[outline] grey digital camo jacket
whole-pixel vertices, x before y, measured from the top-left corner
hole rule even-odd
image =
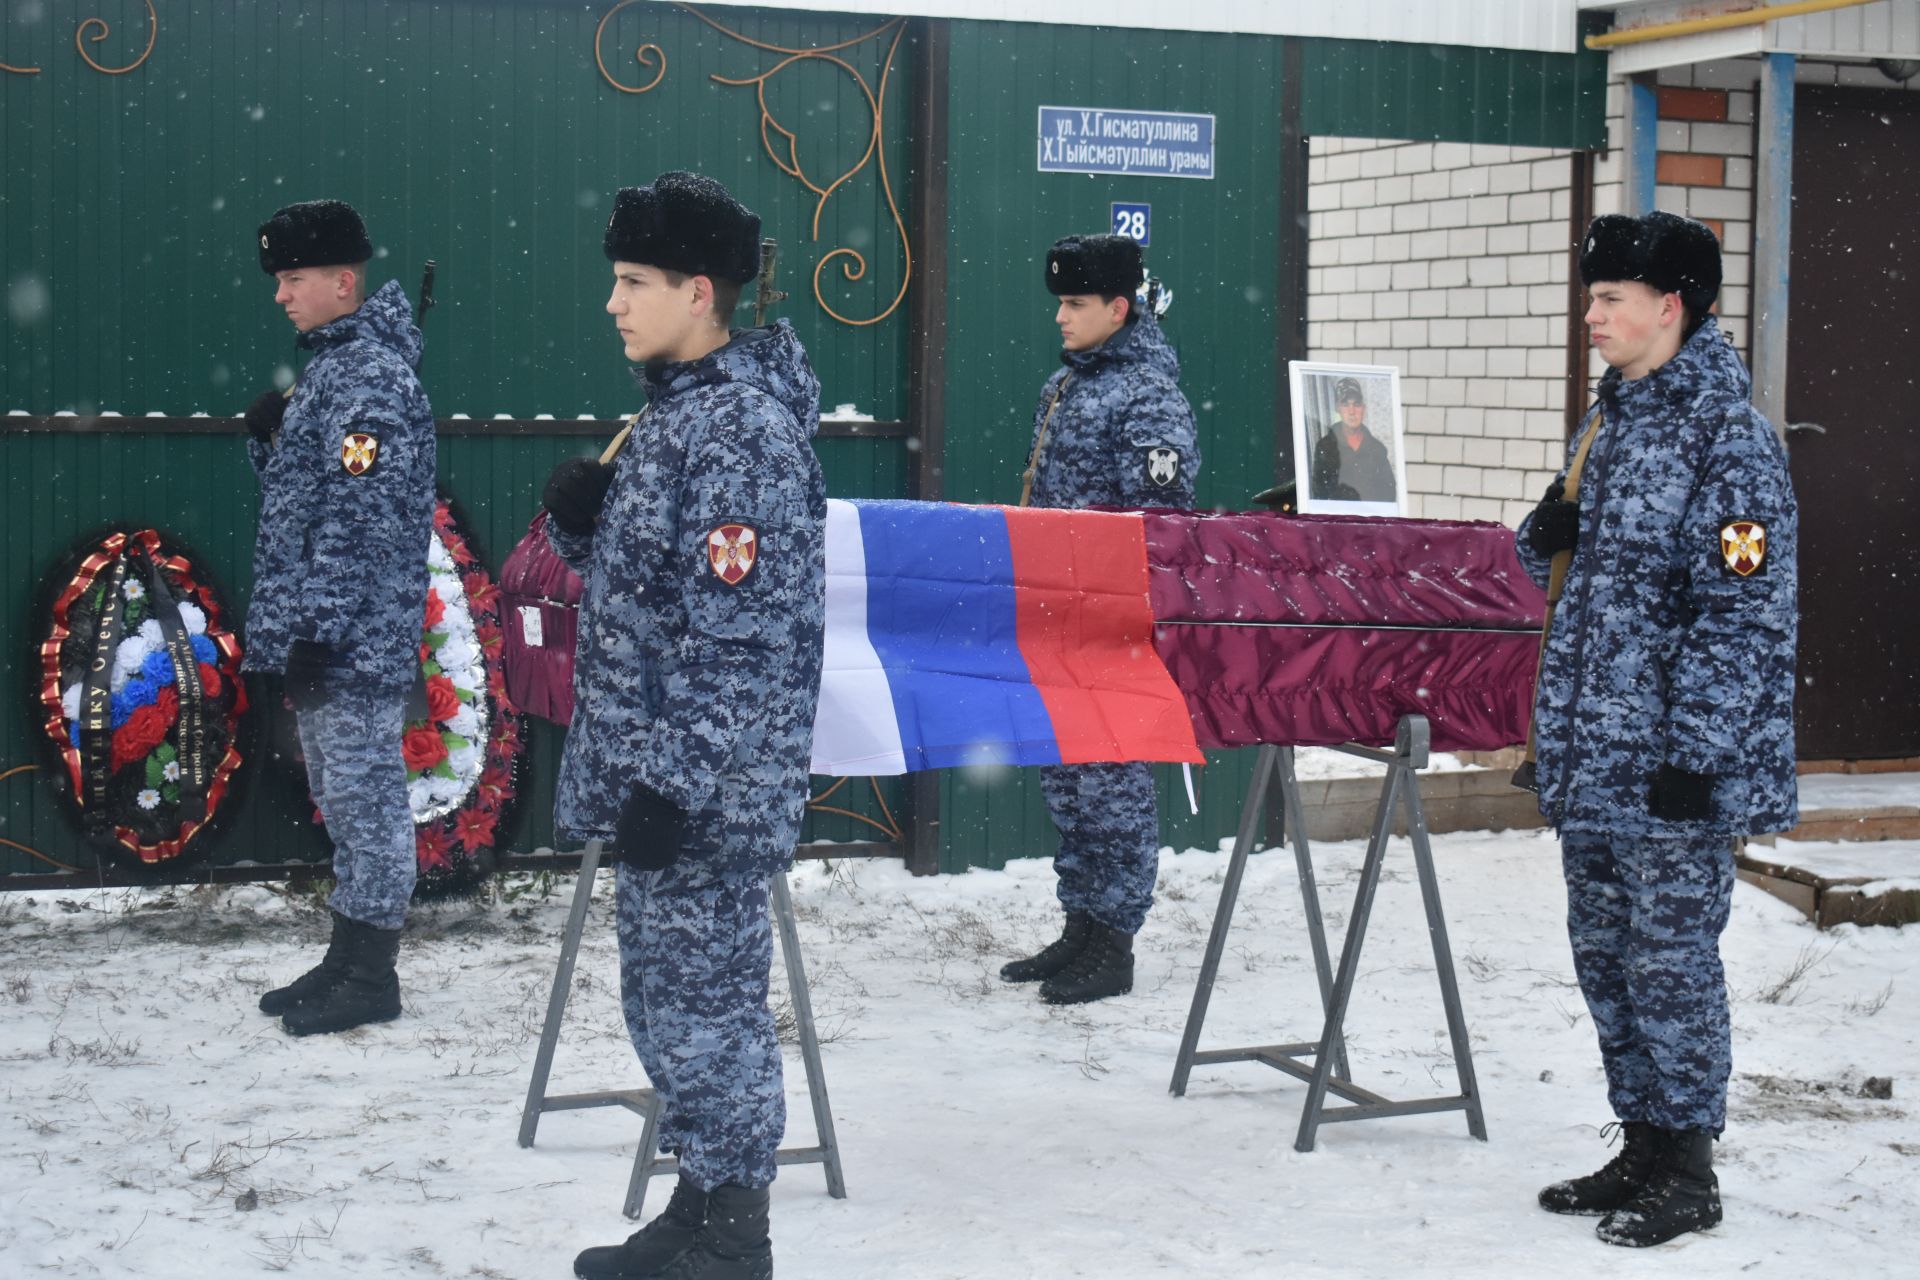
[[[556,797],[556,825],[569,839],[610,838],[625,796],[640,781],[689,811],[682,854],[716,871],[769,871],[789,864],[806,802],[811,736],[819,690],[824,626],[825,482],[809,441],[817,428],[819,384],[791,327],[786,321],[737,333],[726,346],[701,360],[650,367],[642,374],[649,404],[615,463],[615,475],[595,531],[578,538],[547,524],[552,547],[584,578],[575,664],[576,715],[568,732]]]
[[[1709,316],[1674,359],[1641,380],[1625,381],[1613,370],[1600,383],[1597,410],[1605,415],[1579,485],[1580,533],[1543,659],[1535,711],[1540,810],[1556,827],[1607,830],[1626,835],[1684,835],[1691,832],[1762,833],[1788,829],[1797,821],[1793,713],[1798,525],[1784,450],[1769,422],[1750,404],[1751,378],[1716,321]],[[1711,819],[1677,824],[1648,814],[1648,784],[1662,762],[1716,778]],[[1549,565],[1527,545],[1528,516],[1516,538],[1521,559],[1533,580],[1545,586]]]
[[[1178,386],[1179,362],[1153,314],[1145,314],[1090,351],[1062,351],[1062,366],[1046,383],[1034,416],[1034,437],[1039,449],[1030,504],[1037,507],[1078,508],[1093,506],[1192,508],[1200,458],[1193,412]],[[1039,441],[1044,422],[1047,437]]]
[[[299,336],[298,343],[316,353],[297,379],[274,446],[249,439],[248,450],[263,487],[254,561],[255,582],[246,617],[244,669],[265,672],[284,671],[290,645],[298,638],[332,647],[347,677],[379,688],[404,688],[414,680],[427,590],[427,560],[435,499],[435,427],[428,400],[414,372],[422,346],[405,291],[390,280],[350,314]]]

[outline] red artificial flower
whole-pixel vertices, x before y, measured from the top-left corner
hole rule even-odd
[[[432,721],[443,722],[451,719],[458,711],[462,704],[451,678],[442,674],[428,677],[426,681],[426,692],[429,716]]]
[[[421,868],[431,870],[451,867],[452,838],[438,822],[417,827],[416,850],[417,863]]]
[[[504,747],[510,748],[517,745],[520,741],[519,731],[517,722],[510,718],[502,717],[499,723],[496,733],[496,741]]]
[[[222,679],[217,668],[209,664],[203,662],[197,664],[199,676],[204,694],[208,697],[218,697],[222,690]]]
[[[470,553],[464,541],[452,533],[449,529],[442,532],[442,541],[450,555],[457,563],[463,563],[470,558]]]
[[[510,775],[507,769],[501,766],[491,766],[483,770],[477,786],[479,796],[487,806],[498,806],[509,794]]]
[[[156,703],[137,708],[112,738],[111,768],[116,771],[125,765],[143,759],[164,740],[178,713],[178,696],[171,686],[162,690]]]
[[[463,848],[470,853],[476,853],[492,844],[497,815],[485,809],[475,807],[461,811],[455,818],[455,834]]]
[[[496,624],[481,622],[476,625],[476,633],[484,650],[497,650],[503,641],[503,633],[501,628]]]
[[[403,735],[402,746],[404,760],[410,771],[419,772],[430,770],[448,757],[447,747],[438,730],[428,725],[410,729]]]
[[[429,588],[426,598],[424,620],[425,627],[431,628],[437,625],[443,620],[445,612],[445,605],[438,594],[437,589]]]
[[[477,613],[491,609],[498,599],[499,591],[496,585],[480,572],[474,572],[463,576],[463,583],[468,599],[470,608]]]
[[[421,664],[431,660],[433,655],[433,650],[424,642],[418,646],[418,658]]]

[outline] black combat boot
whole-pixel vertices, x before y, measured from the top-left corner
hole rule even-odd
[[[1686,1233],[1712,1228],[1723,1219],[1717,1181],[1712,1169],[1713,1136],[1702,1130],[1657,1130],[1656,1166],[1644,1188],[1623,1206],[1603,1217],[1595,1229],[1601,1241],[1628,1247],[1647,1247],[1662,1244]]]
[[[346,920],[345,971],[341,980],[324,995],[289,1009],[283,1019],[286,1030],[297,1036],[344,1031],[367,1023],[388,1021],[398,1016],[401,1007],[395,964],[402,930],[381,929],[358,921]]]
[[[343,979],[346,969],[345,953],[349,920],[337,912],[332,912],[332,936],[326,952],[319,964],[285,986],[270,990],[260,997],[258,1007],[264,1013],[280,1017],[293,1007],[323,995]]]
[[[1538,1193],[1540,1206],[1554,1213],[1581,1215],[1605,1214],[1621,1207],[1638,1194],[1649,1179],[1654,1167],[1658,1130],[1650,1123],[1639,1121],[1615,1122],[1603,1127],[1601,1136],[1624,1135],[1621,1148],[1603,1168],[1589,1175],[1549,1185]]]
[[[771,1280],[773,1269],[768,1217],[770,1193],[766,1188],[752,1189],[733,1184],[721,1184],[708,1194],[706,1224],[697,1231],[692,1246],[658,1275],[661,1280]]]
[[[1034,955],[1008,963],[999,972],[1004,981],[1019,983],[1048,979],[1063,970],[1082,952],[1091,931],[1098,927],[1092,917],[1083,913],[1069,912],[1067,916],[1061,937]]]
[[[1067,967],[1043,982],[1040,991],[1041,999],[1050,1004],[1075,1004],[1089,1002],[1132,991],[1134,969],[1133,935],[1095,922],[1090,927],[1087,940],[1081,951]]]
[[[690,1249],[708,1214],[708,1195],[682,1176],[678,1181],[665,1211],[619,1245],[589,1248],[576,1256],[573,1273],[582,1280],[640,1280],[657,1275]]]

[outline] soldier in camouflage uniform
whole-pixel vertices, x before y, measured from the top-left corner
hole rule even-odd
[[[1053,245],[1046,256],[1045,285],[1060,298],[1055,318],[1063,334],[1062,368],[1051,376],[1038,403],[1021,504],[1042,507],[1191,508],[1199,456],[1192,410],[1178,388],[1179,364],[1154,315],[1135,299],[1144,276],[1140,246],[1127,236],[1068,237]],[[1042,792],[1061,840],[1055,859],[1057,894],[1066,916],[1062,936],[1035,955],[1007,964],[1000,973],[1009,982],[1041,981],[1041,998],[1055,1004],[1080,1003],[1128,992],[1133,978],[1132,942],[1151,906],[1159,842],[1156,798],[1151,768],[1142,762],[1041,767]]]
[[[818,421],[818,383],[790,324],[728,332],[735,303],[758,269],[759,221],[711,178],[670,172],[648,187],[620,190],[603,242],[615,279],[608,307],[649,400],[613,463],[576,458],[558,466],[545,489],[551,545],[583,577],[575,671],[576,705],[556,794],[556,826],[567,838],[605,840],[617,865],[617,909],[624,1011],[638,1055],[662,1101],[661,1148],[680,1157],[680,1177],[667,1211],[621,1245],[588,1249],[575,1260],[578,1277],[731,1280],[772,1275],[767,1206],[785,1114],[780,1054],[767,998],[772,951],[768,879],[790,866],[806,802],[809,748],[820,683],[824,621],[824,480],[810,443]]]
[[[394,962],[416,876],[415,842],[401,742],[404,707],[417,674],[434,501],[435,435],[433,415],[414,370],[422,343],[405,294],[394,281],[363,299],[370,242],[358,213],[340,201],[315,201],[283,208],[258,230],[261,268],[277,280],[276,296],[313,356],[290,393],[266,392],[248,409],[249,453],[263,485],[253,588],[246,624],[245,670],[283,674],[307,763],[309,783],[335,848],[331,943],[321,965],[259,1000],[295,1034],[336,1031],[397,1016],[401,1008]]]
[[[1574,496],[1561,476],[1516,534],[1522,564],[1544,587],[1555,557],[1566,552],[1564,589],[1543,653],[1535,711],[1540,810],[1561,831],[1574,963],[1600,1041],[1612,1107],[1625,1133],[1621,1152],[1598,1173],[1545,1188],[1539,1202],[1554,1212],[1604,1214],[1597,1232],[1608,1243],[1649,1246],[1718,1223],[1721,1215],[1711,1145],[1723,1128],[1730,1063],[1729,1019],[1717,939],[1728,921],[1736,836],[1788,829],[1797,819],[1793,732],[1797,514],[1782,447],[1771,425],[1751,406],[1749,374],[1709,311],[1720,284],[1719,244],[1704,225],[1660,212],[1595,220],[1579,264],[1593,301],[1586,318],[1596,347],[1611,366],[1581,436],[1595,426]]]

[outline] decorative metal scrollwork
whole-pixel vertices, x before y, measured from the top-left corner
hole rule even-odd
[[[798,180],[817,197],[810,235],[818,243],[822,213],[834,194],[876,160],[881,190],[899,237],[903,259],[901,284],[889,304],[876,315],[861,320],[838,312],[824,297],[822,274],[836,260],[845,281],[863,280],[868,268],[867,258],[853,247],[834,247],[817,262],[812,276],[816,302],[835,320],[856,328],[876,324],[894,313],[904,299],[912,277],[912,248],[887,165],[885,140],[886,102],[891,72],[907,19],[897,17],[859,36],[834,44],[809,48],[792,48],[759,41],[723,25],[690,4],[676,6],[721,34],[755,49],[784,55],[778,63],[758,75],[736,78],[713,74],[712,81],[732,87],[754,86],[760,113],[760,136],[769,158],[783,172]],[[865,152],[851,168],[823,186],[806,173],[798,155],[798,134],[782,125],[767,102],[766,87],[780,73],[803,62],[827,62],[849,76],[859,88],[869,108],[871,124]],[[621,93],[640,94],[654,89],[666,75],[666,55],[658,44],[644,43],[634,56],[643,67],[659,66],[652,80],[641,86],[624,85],[609,72],[600,46],[610,19],[637,0],[620,0],[602,19],[595,33],[595,60],[604,79]],[[859,70],[837,54],[868,42],[889,37],[876,89]]]
[[[810,797],[806,806],[810,811],[841,816],[874,828],[889,839],[896,842],[904,840],[905,835],[886,802],[877,778],[868,778],[871,794],[881,813],[883,821],[847,808],[825,804],[854,779],[843,776],[836,779],[819,795]]]
[[[146,61],[155,47],[158,25],[157,12],[151,0],[143,0],[149,16],[149,37],[146,45],[137,59],[123,67],[109,67],[96,60],[86,49],[86,40],[97,43],[106,39],[111,31],[110,23],[98,16],[85,19],[75,31],[74,41],[81,58],[96,71],[108,75],[123,75],[136,69]],[[41,73],[40,67],[22,67],[0,62],[0,72],[32,75]],[[95,28],[97,32],[89,37],[87,33]]]
[[[151,0],[145,0],[149,18],[149,38],[145,48],[137,59],[124,67],[112,68],[102,65],[88,53],[82,38],[88,30],[97,26],[98,32],[90,37],[95,44],[106,39],[112,29],[104,19],[97,17],[87,18],[75,31],[75,45],[81,56],[93,69],[107,75],[122,75],[134,70],[144,63],[151,54],[157,37],[157,13]]]

